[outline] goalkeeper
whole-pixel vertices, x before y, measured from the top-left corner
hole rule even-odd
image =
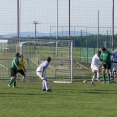
[[[25,66],[25,62],[23,58],[24,58],[22,54],[19,59],[19,63],[18,72],[19,73],[23,76],[22,78],[22,82],[25,82],[26,81],[26,77],[25,73],[26,71]]]

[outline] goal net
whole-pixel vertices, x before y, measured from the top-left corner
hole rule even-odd
[[[47,39],[49,40],[43,39],[33,39],[21,38],[20,40],[16,41],[16,39],[9,39],[6,41],[5,42],[5,48],[3,43],[2,45],[2,49],[0,53],[4,56],[1,56],[0,59],[0,64],[7,67],[8,68],[10,68],[12,60],[15,56],[15,53],[18,52],[24,55],[24,57],[26,65],[25,64],[27,71],[26,75],[28,81],[37,81],[38,79],[38,77],[36,75],[36,69],[41,62],[46,60],[49,55],[52,59],[48,69],[46,71],[46,75],[47,73],[48,80],[56,82],[73,82],[73,64],[72,66],[73,60],[73,44],[72,40],[53,40]],[[7,76],[8,76],[8,74],[7,69],[3,68],[7,71],[4,71],[4,75]],[[1,65],[1,69],[0,71],[2,71],[2,67]],[[2,76],[1,76],[2,78],[4,77]],[[20,75],[19,77],[21,77]],[[6,48],[8,49],[5,49]]]

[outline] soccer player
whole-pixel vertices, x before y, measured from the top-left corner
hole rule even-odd
[[[9,83],[8,85],[10,88],[13,82],[14,84],[13,88],[17,87],[16,86],[16,75],[18,71],[19,62],[19,58],[20,54],[18,53],[16,53],[16,55],[12,62],[11,69],[10,73],[11,71],[11,78]]]
[[[22,82],[25,82],[26,81],[26,77],[25,73],[26,71],[25,66],[25,62],[23,58],[24,58],[23,55],[20,55],[19,61],[19,65],[18,69],[19,67],[18,72],[19,73],[23,76],[22,78]]]
[[[112,52],[113,54],[112,60],[111,63],[111,73],[110,71],[111,80],[113,83],[114,76],[116,73],[117,61],[117,50],[116,50]]]
[[[110,84],[111,83],[110,78],[110,73],[109,73],[111,69],[111,55],[114,55],[112,53],[108,51],[105,47],[102,47],[101,50],[102,52],[100,56],[101,56],[103,67],[102,73],[103,75],[103,83],[107,82],[106,81],[106,72],[108,76],[108,84]]]
[[[39,76],[42,81],[42,89],[43,91],[47,91],[48,92],[52,90],[50,89],[49,88],[48,83],[46,75],[46,69],[48,68],[49,64],[51,61],[51,57],[48,57],[47,60],[41,63],[36,70],[36,74]]]
[[[98,51],[92,58],[91,67],[92,71],[94,74],[92,78],[91,84],[94,85],[95,85],[94,82],[94,81],[96,78],[97,76],[97,80],[100,81],[100,68],[98,64],[99,64],[100,57],[101,53],[101,51]]]

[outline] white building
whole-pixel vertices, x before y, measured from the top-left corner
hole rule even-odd
[[[8,40],[0,40],[0,50],[8,50],[9,49],[8,46]]]

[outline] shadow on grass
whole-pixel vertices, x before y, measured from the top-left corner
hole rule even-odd
[[[79,93],[85,93],[98,94],[117,94],[117,92],[114,90],[82,90],[84,91],[79,91]]]
[[[46,95],[46,93],[18,93],[14,92],[16,93],[10,93],[12,92],[8,93],[7,92],[5,93],[0,93],[0,97],[5,97],[5,96],[9,97],[13,97],[26,96],[31,96],[42,95]]]

